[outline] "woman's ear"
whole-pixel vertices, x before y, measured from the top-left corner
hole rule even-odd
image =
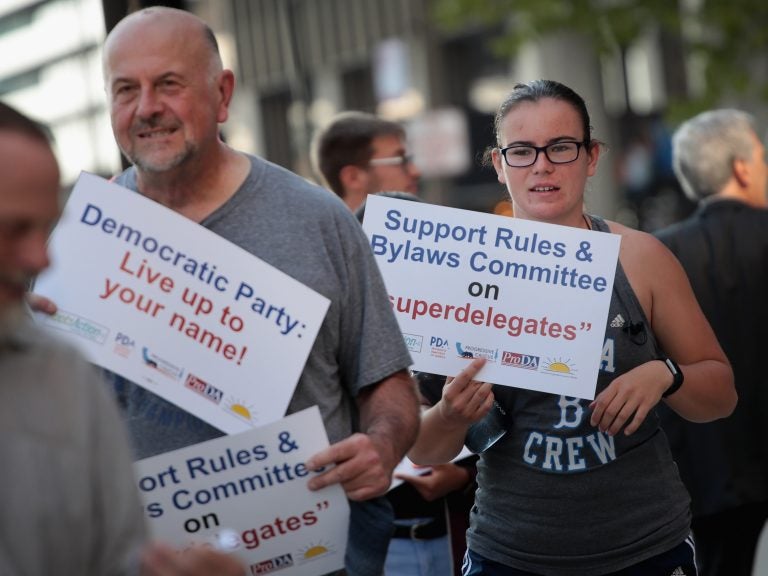
[[[600,154],[601,150],[601,146],[599,142],[593,140],[589,143],[587,151],[588,157],[587,176],[590,177],[594,175],[597,169],[598,161]]]
[[[491,151],[491,159],[495,170],[497,174],[497,179],[499,183],[506,185],[506,180],[503,168],[503,159],[499,149],[494,147]]]

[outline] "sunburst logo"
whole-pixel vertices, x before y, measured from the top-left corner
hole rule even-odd
[[[555,359],[547,358],[544,362],[542,366],[543,371],[554,375],[576,378],[575,374],[577,371],[573,363],[570,359],[554,358]]]
[[[252,405],[243,400],[232,397],[228,397],[225,401],[224,406],[225,410],[226,410],[237,417],[251,424],[255,423],[256,412]]]
[[[319,542],[315,544],[310,544],[300,550],[298,555],[302,561],[309,561],[325,556],[334,552],[333,546],[328,543],[323,542]]]

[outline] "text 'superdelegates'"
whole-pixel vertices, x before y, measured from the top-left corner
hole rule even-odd
[[[364,226],[385,281],[393,306],[417,370],[449,375],[457,374],[470,358],[482,356],[488,360],[480,376],[489,382],[583,398],[593,398],[620,244],[620,236],[378,196],[369,196],[366,207]]]

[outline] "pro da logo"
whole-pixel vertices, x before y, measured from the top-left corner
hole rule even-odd
[[[290,567],[294,565],[294,562],[291,554],[282,554],[282,555],[254,564],[250,565],[251,574],[255,576],[256,575],[266,574]]]
[[[540,357],[532,355],[507,351],[503,351],[501,363],[503,365],[532,370],[538,370],[540,361]]]

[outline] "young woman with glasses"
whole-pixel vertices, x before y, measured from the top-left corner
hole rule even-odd
[[[496,145],[490,153],[499,181],[507,187],[517,218],[619,234],[621,245],[594,401],[483,383],[475,379],[485,360],[477,359],[444,387],[441,399],[424,413],[420,437],[409,455],[416,463],[429,464],[450,460],[469,439],[483,450],[478,463],[478,486],[463,570],[465,576],[549,575],[560,576],[641,575],[645,576],[696,575],[695,557],[690,536],[689,500],[653,408],[661,401],[689,420],[702,422],[727,417],[737,402],[730,365],[699,307],[682,268],[668,250],[652,236],[584,212],[586,180],[596,172],[601,143],[592,138],[589,116],[583,99],[571,89],[554,81],[541,80],[517,85],[499,109],[495,123]],[[495,442],[477,442],[477,435],[492,434]],[[505,429],[498,435],[492,428],[497,423]]]

